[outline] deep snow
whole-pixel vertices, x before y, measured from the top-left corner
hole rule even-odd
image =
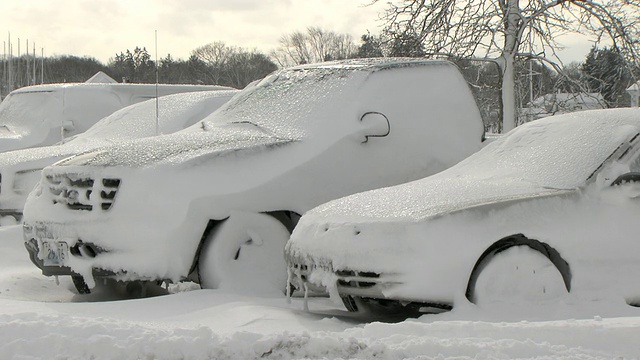
[[[305,312],[302,298],[293,298],[290,305],[283,295],[275,294],[271,297],[242,295],[215,290],[200,290],[188,284],[170,287],[171,294],[129,300],[120,293],[97,292],[86,296],[74,295],[69,289],[73,287],[68,279],[62,278],[58,287],[54,278],[46,278],[30,263],[22,243],[20,226],[0,227],[0,251],[3,255],[0,264],[0,359],[82,359],[95,358],[118,359],[298,359],[302,358],[415,359],[550,359],[640,359],[640,310],[621,303],[596,302],[588,304],[550,304],[537,308],[520,309],[491,306],[480,308],[470,304],[458,307],[449,313],[399,321],[392,319],[381,321],[356,317],[326,298],[309,298],[310,312]],[[157,289],[152,294],[163,293]]]

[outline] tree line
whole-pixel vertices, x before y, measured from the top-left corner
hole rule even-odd
[[[301,64],[356,58],[381,57],[412,57],[445,58],[457,63],[476,97],[487,130],[498,131],[502,130],[503,108],[504,70],[498,62],[477,57],[463,51],[448,51],[433,47],[435,40],[427,38],[415,31],[409,31],[391,18],[386,29],[379,34],[363,34],[357,42],[349,35],[314,27],[284,35],[280,38],[278,47],[266,54],[257,50],[228,45],[221,41],[213,42],[194,49],[187,60],[175,59],[169,54],[155,61],[144,46],[119,52],[105,64],[91,57],[78,57],[69,55],[35,59],[27,55],[11,59],[12,79],[8,79],[8,60],[0,61],[0,95],[6,95],[9,89],[39,83],[82,82],[101,70],[116,80],[137,83],[153,83],[157,80],[162,83],[215,84],[240,88],[280,68]],[[553,65],[539,56],[520,56],[514,60],[514,95],[517,108],[528,107],[531,100],[543,95],[561,92],[572,93],[600,93],[603,98],[603,107],[628,106],[629,100],[625,90],[638,76],[637,66],[616,45],[600,48],[594,45],[584,61],[561,66]],[[518,117],[515,124],[527,121],[525,117]]]

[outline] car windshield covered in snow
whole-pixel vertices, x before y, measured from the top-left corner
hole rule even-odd
[[[507,175],[514,178],[519,178],[540,186],[555,188],[573,188],[583,185],[604,161],[624,142],[628,141],[636,132],[612,132],[609,128],[617,122],[613,117],[610,123],[597,119],[607,113],[592,113],[598,115],[590,117],[591,113],[575,113],[564,116],[592,124],[592,126],[585,126],[583,131],[572,131],[573,122],[566,122],[557,121],[553,118],[539,120],[524,127],[517,128],[507,136],[501,138],[490,144],[473,157],[473,161],[465,161],[452,170],[463,176],[472,172],[477,177],[493,177],[497,174]]]
[[[17,91],[8,95],[0,104],[0,135],[7,135],[16,131],[19,135],[21,127],[25,129],[30,126],[36,126],[49,116],[42,110],[52,111],[50,110],[61,107],[54,95],[53,91]]]
[[[222,103],[234,95],[237,90],[220,90],[214,92],[208,91],[169,95],[146,101],[121,109],[101,120],[77,138],[108,141],[140,138],[155,135],[156,128],[161,133],[172,133],[182,129],[186,126],[192,124],[194,119],[201,119]]]

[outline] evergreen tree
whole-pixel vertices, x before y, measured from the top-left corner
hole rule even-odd
[[[155,64],[145,47],[141,48],[136,46],[132,53],[128,48],[125,53],[116,54],[115,58],[111,59],[108,66],[112,73],[119,79],[130,82],[139,83],[151,83],[155,82]]]
[[[358,48],[356,55],[356,57],[361,58],[366,58],[383,57],[382,42],[381,38],[374,36],[368,33],[361,36],[361,40],[362,44]]]
[[[591,49],[582,67],[586,83],[591,92],[600,92],[610,108],[618,106],[619,98],[623,96],[629,77],[628,69],[623,58],[619,52],[612,48],[607,48],[599,49],[594,45]]]
[[[425,52],[423,43],[417,35],[407,32],[391,35],[391,39],[389,56],[400,57],[420,57],[425,56]]]

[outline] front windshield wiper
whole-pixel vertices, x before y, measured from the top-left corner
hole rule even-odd
[[[237,121],[229,123],[231,124],[248,124],[252,125],[256,127],[261,127],[249,121],[243,120],[245,121]]]
[[[256,124],[249,121],[238,121],[226,123],[218,124],[217,123],[212,126],[208,125],[207,121],[202,121],[200,127],[203,131],[207,132],[208,131],[212,131],[215,126],[218,125],[234,125],[239,124],[241,125],[248,124],[258,128],[263,131],[268,132],[262,127]]]
[[[636,133],[630,140],[622,142],[589,176],[587,179],[587,182],[591,180],[605,165],[607,163],[618,154],[621,153],[618,157],[618,160],[622,159],[640,139],[640,133]],[[623,147],[627,144],[627,147],[625,148]],[[624,152],[622,149],[624,148]]]

